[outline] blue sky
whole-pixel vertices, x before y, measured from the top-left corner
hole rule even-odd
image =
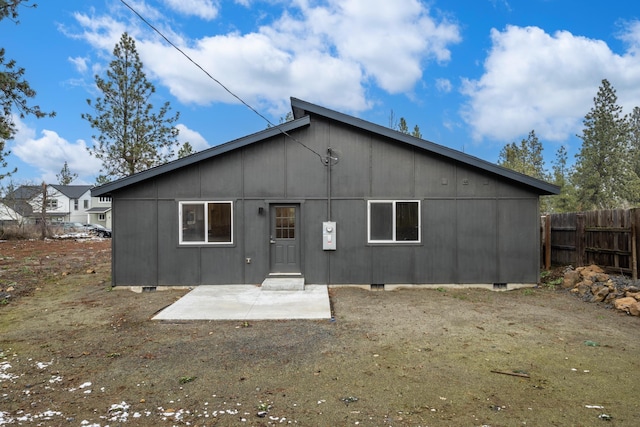
[[[618,102],[627,113],[640,104],[640,3],[560,0],[393,0],[126,0],[130,5],[215,78],[275,123],[289,111],[291,96],[387,126],[391,114],[405,118],[411,128],[418,124],[425,139],[495,163],[504,144],[521,141],[533,129],[543,143],[548,168],[559,146],[566,145],[571,161],[580,148],[582,123],[604,78],[617,90]],[[95,74],[103,75],[123,31],[133,36],[148,78],[156,87],[155,106],[169,101],[173,111],[180,112],[180,139],[201,150],[265,129],[265,121],[240,104],[153,31],[119,0],[39,1],[36,9],[22,8],[18,25],[8,19],[0,21],[0,36],[7,58],[15,59],[38,96],[31,102],[57,114],[55,118],[16,120],[20,132],[8,144],[10,165],[19,167],[13,182],[54,182],[65,161],[78,177],[75,184],[93,184],[101,163],[87,154],[95,132],[80,115],[91,111],[85,101],[100,96],[95,87]]]

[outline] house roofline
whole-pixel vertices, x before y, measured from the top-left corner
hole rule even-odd
[[[550,195],[559,194],[560,188],[555,185],[512,170],[450,148],[422,139],[352,116],[323,107],[292,97],[291,102],[294,118],[305,116],[309,113],[325,117],[376,134],[400,141],[418,148],[503,177],[521,183],[526,186],[536,189],[542,195]]]
[[[378,135],[407,144],[414,147],[505,178],[535,190],[539,195],[548,195],[559,194],[560,188],[555,185],[509,169],[456,150],[379,125],[292,97],[291,105],[294,116],[294,120],[202,151],[103,185],[91,189],[91,195],[95,197],[109,195],[114,191],[145,180],[228,152],[254,143],[310,125],[311,121],[310,114],[324,117]]]
[[[103,185],[92,189],[91,193],[93,197],[108,195],[113,191],[180,168],[208,159],[257,142],[310,125],[310,117],[306,116],[301,118],[281,124],[247,136],[219,145],[215,146],[191,155],[170,162]]]
[[[92,185],[71,185],[53,184],[49,184],[49,186],[55,189],[62,194],[69,198],[75,199],[79,198],[92,188]]]

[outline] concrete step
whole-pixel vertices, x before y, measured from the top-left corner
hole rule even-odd
[[[265,279],[262,284],[262,290],[288,290],[286,291],[295,290],[304,290],[304,277],[300,275],[287,276],[273,275],[275,276],[270,276]]]

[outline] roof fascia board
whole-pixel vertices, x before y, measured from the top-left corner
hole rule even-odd
[[[268,128],[264,130],[226,143],[215,146],[194,154],[138,173],[103,185],[92,189],[90,194],[94,197],[97,197],[110,194],[111,192],[119,189],[157,176],[223,154],[281,134],[285,134],[292,131],[310,125],[310,116],[305,116],[298,119],[284,123],[280,125]]]
[[[400,141],[419,148],[460,162],[507,178],[533,188],[546,195],[559,194],[561,188],[552,184],[509,169],[453,149],[425,140],[370,122],[332,110],[295,98],[291,98],[292,109],[296,118],[301,117],[308,112],[356,127],[385,137]]]

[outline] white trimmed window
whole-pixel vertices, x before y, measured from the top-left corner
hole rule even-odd
[[[419,243],[421,240],[421,226],[420,201],[404,200],[393,201],[385,200],[370,200],[368,203],[368,243]]]
[[[46,200],[46,208],[48,209],[52,209],[54,210],[58,208],[58,200],[56,199],[51,198]]]
[[[229,201],[208,201],[206,202],[179,202],[179,244],[233,244],[233,204]]]

